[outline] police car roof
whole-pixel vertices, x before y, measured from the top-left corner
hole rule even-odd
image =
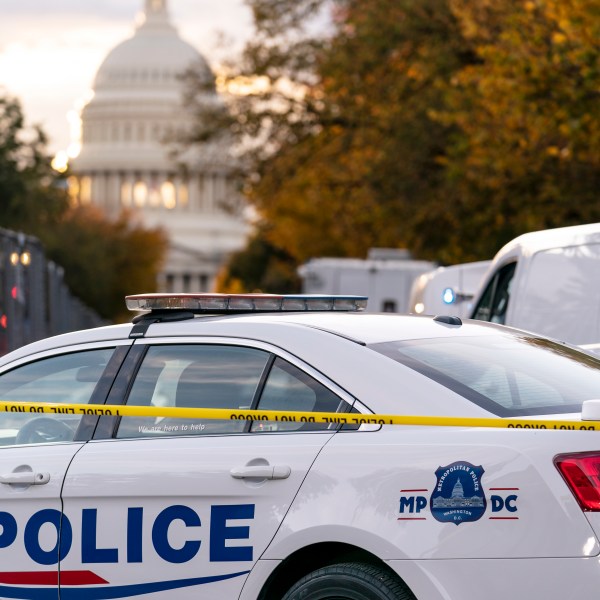
[[[438,321],[430,316],[360,313],[258,313],[237,315],[201,316],[194,319],[167,323],[156,323],[150,325],[144,337],[149,338],[161,336],[188,336],[201,335],[246,337],[276,343],[283,346],[294,345],[293,334],[303,329],[303,338],[312,334],[316,341],[324,332],[364,344],[370,344],[389,341],[464,336],[489,335],[502,329],[490,324],[475,321],[465,322],[461,325],[453,325]]]
[[[392,340],[455,335],[462,323],[459,319],[445,318],[423,319],[415,316],[383,314],[363,314],[368,298],[361,296],[316,295],[230,294],[177,294],[160,293],[129,296],[125,299],[130,310],[144,311],[133,320],[139,324],[133,334],[140,337],[151,337],[161,335],[243,335],[266,340],[265,336],[270,336],[272,341],[278,337],[276,331],[301,326],[314,330],[325,331],[366,344]],[[162,323],[160,327],[151,323],[164,320],[170,322],[168,328]],[[205,315],[189,323],[194,314]],[[215,312],[225,316],[215,316]]]
[[[158,322],[150,324],[143,337],[150,338],[165,336],[181,337],[201,335],[246,337],[283,344],[298,328],[330,333],[365,344],[369,344],[388,341],[462,336],[489,335],[505,329],[486,323],[465,320],[460,326],[437,321],[431,316],[390,314],[313,312],[258,313],[196,316],[192,319],[170,322]],[[35,342],[14,351],[0,361],[1,366],[7,359],[13,360],[49,349],[81,344],[83,350],[85,344],[127,339],[133,326],[129,323],[67,333]]]
[[[127,307],[140,313],[133,320],[134,325],[126,324],[73,332],[39,341],[12,352],[0,361],[0,365],[36,353],[63,347],[78,345],[85,350],[85,345],[121,340],[159,337],[222,336],[253,339],[275,344],[288,349],[303,349],[331,337],[345,338],[364,345],[380,342],[468,335],[490,335],[494,327],[480,322],[463,324],[460,319],[452,317],[431,317],[407,315],[363,313],[368,299],[363,296],[244,294],[154,294],[129,295],[126,299]],[[328,346],[334,341],[329,339]]]

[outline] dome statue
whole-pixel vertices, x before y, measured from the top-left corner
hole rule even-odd
[[[146,227],[163,227],[170,239],[170,251],[158,284],[159,290],[188,292],[211,291],[217,272],[227,256],[244,245],[248,228],[241,215],[242,202],[233,181],[233,161],[224,142],[211,142],[174,157],[168,142],[192,125],[191,117],[183,104],[183,74],[191,68],[208,82],[214,82],[214,76],[207,62],[193,46],[181,38],[169,17],[167,0],[145,0],[144,18],[132,36],[110,51],[97,71],[93,85],[93,96],[82,112],[81,152],[71,163],[72,176],[69,181],[72,200],[77,204],[95,204],[114,218],[124,209],[133,213]],[[206,102],[221,102],[214,85],[212,91],[204,93]]]

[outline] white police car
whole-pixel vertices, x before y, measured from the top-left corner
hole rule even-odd
[[[472,600],[593,599],[600,587],[600,432],[583,430],[582,402],[600,397],[600,361],[565,345],[519,331],[457,319],[344,312],[364,305],[363,299],[315,297],[147,295],[128,298],[132,308],[153,309],[127,324],[63,335],[23,347],[0,360],[0,400],[14,405],[0,414],[0,598],[42,600],[163,599],[318,600]],[[572,424],[572,430],[442,427],[319,424],[306,421],[254,421],[153,417],[77,416],[66,409],[52,416],[19,411],[19,404],[31,401],[46,403],[281,410],[463,417],[517,417],[529,425],[533,418]]]

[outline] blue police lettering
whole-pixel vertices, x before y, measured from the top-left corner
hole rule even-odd
[[[427,507],[427,501],[426,497],[422,496],[400,496],[400,513],[408,512],[409,513],[418,513],[422,510]]]
[[[99,549],[96,542],[97,536],[97,509],[83,509],[82,514],[82,534],[81,543],[82,563],[118,563],[118,549],[114,548],[106,549]]]
[[[61,511],[50,509],[45,509],[34,513],[25,526],[24,537],[25,550],[32,560],[39,564],[46,565],[51,565],[56,564],[61,560],[65,558],[71,548],[72,540],[72,528],[68,518],[62,515]],[[41,548],[39,541],[39,533],[42,526],[47,523],[55,526],[57,541],[53,549],[47,551]]]
[[[142,551],[143,545],[142,533],[143,525],[143,507],[128,507],[127,530],[127,563],[139,563],[143,562],[143,555]]]
[[[185,542],[183,546],[179,549],[175,549],[168,543],[168,530],[171,523],[176,520],[182,520],[187,527],[200,527],[201,523],[200,518],[195,511],[188,507],[181,505],[175,505],[165,509],[157,516],[152,529],[152,540],[154,548],[158,555],[166,561],[173,563],[182,563],[190,561],[199,551],[201,543],[199,540]]]
[[[509,512],[513,513],[517,512],[517,508],[516,503],[518,496],[513,494],[508,496],[504,498],[498,495],[492,495],[491,498],[492,512],[494,513],[499,512],[505,509]]]
[[[0,548],[5,548],[11,545],[15,541],[17,534],[17,524],[15,518],[10,513],[4,512],[0,512],[0,526],[2,529],[2,533],[0,536]]]
[[[254,519],[255,505],[250,504],[244,505],[216,505],[211,507],[210,555],[210,562],[247,561],[253,561],[253,546],[226,546],[226,540],[231,539],[249,539],[249,526],[228,526],[226,521],[238,519]]]
[[[192,508],[182,505],[173,505],[162,510],[153,521],[151,532],[152,547],[159,557],[169,563],[183,563],[191,561],[199,552],[202,542],[192,531],[202,526],[200,516]],[[69,517],[58,509],[43,509],[33,514],[25,524],[23,538],[26,553],[36,563],[42,565],[55,565],[70,553],[73,541],[73,529]],[[236,505],[212,505],[210,514],[209,561],[214,562],[253,561],[253,545],[228,546],[228,540],[250,540],[250,525],[231,525],[232,520],[253,520],[255,516],[255,504]],[[81,562],[86,564],[95,563],[118,563],[121,557],[118,547],[99,547],[97,534],[99,529],[104,529],[98,510],[94,508],[83,508],[81,515]],[[128,563],[141,563],[148,548],[144,543],[144,507],[129,507],[127,511],[125,556]],[[16,520],[12,514],[0,511],[0,550],[12,546],[18,538],[19,527]],[[175,521],[181,521],[190,531],[190,538],[180,547],[173,547],[169,540],[169,529]],[[50,549],[44,549],[40,543],[40,530],[48,524],[56,530],[56,544]]]

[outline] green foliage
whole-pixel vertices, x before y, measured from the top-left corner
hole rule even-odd
[[[40,128],[26,129],[20,104],[15,98],[0,98],[0,226],[37,236],[44,246],[47,257],[65,268],[65,279],[72,293],[103,317],[112,320],[130,319],[124,308],[124,296],[141,290],[152,291],[156,285],[156,276],[167,247],[165,235],[157,230],[147,230],[137,225],[124,214],[116,221],[108,220],[97,210],[90,207],[70,208],[63,180],[52,168],[46,150],[46,139]]]
[[[68,205],[66,194],[60,189],[58,174],[53,171],[50,165],[50,159],[46,152],[46,138],[40,127],[25,128],[23,112],[18,101],[10,97],[0,97],[0,226],[10,229],[21,229],[29,233],[37,233],[43,228],[51,226]]]
[[[296,263],[289,255],[280,249],[273,246],[267,239],[265,227],[259,227],[248,243],[245,249],[232,255],[217,282],[217,291],[224,293],[262,292],[267,293],[296,293],[300,291],[300,283],[296,271]]]

